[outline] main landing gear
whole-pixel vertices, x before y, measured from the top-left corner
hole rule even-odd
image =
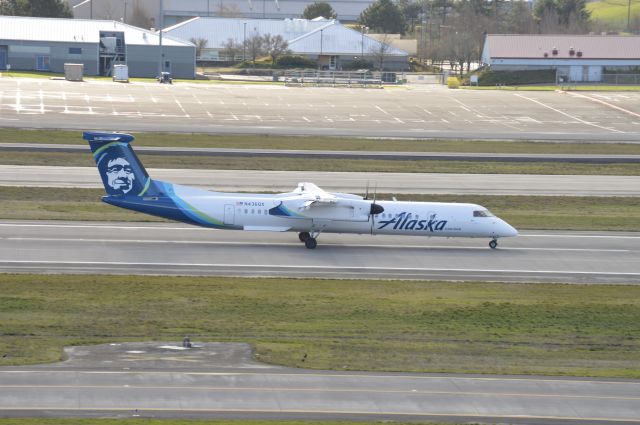
[[[312,234],[308,232],[300,232],[298,236],[299,236],[300,241],[304,243],[306,248],[309,249],[315,249],[317,245],[317,241],[316,238],[319,234],[319,232],[315,232]]]
[[[489,247],[492,249],[496,249],[498,244],[497,239],[494,239],[489,242]]]

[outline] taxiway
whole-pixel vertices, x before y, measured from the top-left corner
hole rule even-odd
[[[445,173],[385,173],[294,171],[217,170],[176,169],[147,169],[152,178],[174,183],[227,192],[287,192],[293,190],[299,182],[311,181],[328,191],[363,194],[366,186],[377,187],[377,193],[400,194],[453,194],[575,196],[640,196],[640,176],[558,175],[451,174]],[[96,167],[17,166],[12,165],[0,165],[0,186],[103,188]]]

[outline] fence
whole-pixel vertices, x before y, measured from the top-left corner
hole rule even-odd
[[[304,86],[308,85],[319,86],[337,86],[362,87],[381,86],[383,82],[391,82],[384,79],[384,74],[378,72],[374,73],[367,71],[325,71],[311,70],[297,71],[294,70],[285,72],[284,79],[285,85],[291,85]]]
[[[602,74],[602,83],[608,84],[621,85],[640,85],[640,74]]]

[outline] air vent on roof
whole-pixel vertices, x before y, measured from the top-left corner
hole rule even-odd
[[[570,56],[574,56],[575,54],[575,49],[572,47],[570,47],[569,50],[569,54]]]
[[[577,51],[577,57],[582,57],[583,55],[584,54],[580,51]]]
[[[558,55],[558,49],[555,47],[553,47],[552,52],[553,55],[556,56]]]

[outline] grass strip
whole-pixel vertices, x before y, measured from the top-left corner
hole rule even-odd
[[[472,195],[395,195],[400,200],[451,202],[465,202],[483,205],[519,229],[576,230],[622,231],[640,231],[640,198],[632,197],[571,197],[549,196],[494,196]],[[164,221],[158,218],[104,204],[100,200],[105,193],[103,189],[87,189],[24,187],[0,187],[0,219],[53,220],[120,221]],[[378,194],[379,200],[390,200],[391,194]]]
[[[0,275],[0,365],[52,362],[61,359],[63,346],[121,341],[180,341],[185,334],[197,341],[240,341],[254,344],[258,360],[274,364],[317,369],[599,376],[640,378],[640,286],[605,285],[518,284],[467,282],[364,281],[198,277],[37,275],[7,275]]]
[[[255,149],[341,150],[364,151],[434,152],[491,153],[511,153],[602,154],[640,154],[640,143],[599,143],[500,141],[468,140],[447,140],[375,139],[334,137],[263,135],[216,135],[185,133],[156,133],[134,132],[136,146],[222,148]],[[0,143],[28,143],[85,144],[80,131],[48,130],[33,130],[5,128],[0,130]]]
[[[208,169],[231,170],[297,171],[354,172],[454,173],[501,174],[612,175],[640,175],[640,163],[602,164],[593,164],[558,162],[491,162],[457,161],[406,160],[337,159],[333,158],[304,158],[255,157],[205,156],[164,156],[139,154],[138,156],[147,168]],[[3,152],[0,158],[0,163],[6,165],[86,166],[96,166],[89,154],[40,152]]]
[[[381,424],[382,422],[378,420],[364,421],[310,421],[280,419],[276,420],[258,420],[224,419],[217,420],[205,419],[150,419],[146,418],[124,419],[106,419],[102,418],[82,419],[48,418],[18,418],[4,419],[0,418],[0,425],[114,425],[224,425],[274,425],[278,424],[291,425],[354,425]],[[406,423],[393,421],[393,425],[417,425],[421,424],[438,425],[434,422],[414,422]],[[446,425],[454,425],[451,422]]]

